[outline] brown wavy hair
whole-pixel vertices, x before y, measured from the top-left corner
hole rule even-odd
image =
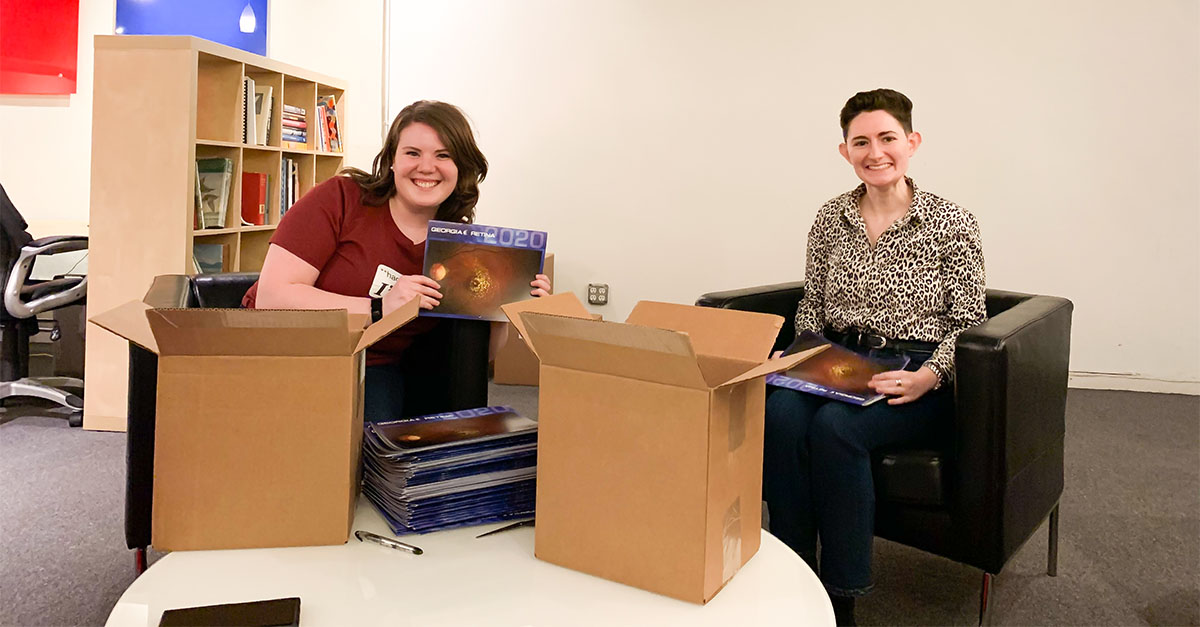
[[[433,128],[448,151],[458,170],[458,179],[455,189],[439,207],[435,219],[442,221],[473,223],[475,218],[475,209],[479,196],[478,184],[487,176],[488,162],[476,144],[472,130],[466,117],[458,107],[440,101],[420,100],[403,108],[391,125],[382,149],[375,156],[371,173],[355,168],[346,168],[341,172],[354,180],[362,188],[364,205],[383,206],[397,192],[392,169],[401,131],[413,123],[424,123]]]
[[[895,90],[881,88],[857,93],[846,102],[840,113],[840,122],[844,140],[846,139],[850,122],[859,114],[872,111],[882,110],[888,113],[900,123],[906,134],[911,134],[913,130],[912,121],[912,112],[913,104],[907,96]]]

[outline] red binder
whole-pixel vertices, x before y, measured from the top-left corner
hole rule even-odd
[[[267,177],[266,173],[244,172],[242,176],[242,194],[241,209],[243,221],[253,225],[262,225],[267,223]]]

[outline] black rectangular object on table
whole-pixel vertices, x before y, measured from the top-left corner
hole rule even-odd
[[[165,610],[158,625],[164,627],[298,627],[300,614],[300,597],[295,597]]]

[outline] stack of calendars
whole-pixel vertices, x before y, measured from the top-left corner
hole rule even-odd
[[[281,138],[283,142],[289,142],[293,144],[307,144],[307,128],[306,109],[292,105],[284,104],[283,106],[281,128]],[[296,147],[294,146],[287,146],[285,143],[285,147]]]
[[[497,406],[381,422],[368,422],[365,427],[363,491],[397,535],[429,532],[457,527],[532,518],[534,510],[537,437],[537,423],[508,407]]]

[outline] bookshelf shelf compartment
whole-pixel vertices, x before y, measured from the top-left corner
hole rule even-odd
[[[345,133],[340,99],[346,94],[344,81],[226,46],[188,36],[129,36],[95,35],[89,258],[89,272],[96,278],[89,287],[89,309],[100,312],[143,298],[155,275],[196,273],[196,248],[222,271],[258,272],[283,211],[282,158],[296,160],[296,198],[342,169],[342,154],[318,155],[310,132],[299,150],[284,149],[281,132],[283,104],[303,108],[310,128],[318,94],[338,96],[339,124]],[[85,427],[91,429],[125,429],[127,343],[95,328],[86,347],[85,373],[90,391],[85,400]],[[204,229],[195,227],[196,159],[227,158],[232,165],[222,228]],[[244,137],[243,114],[255,101],[245,98],[244,78],[252,79],[257,87],[271,88],[265,145],[259,145],[260,136]],[[266,215],[264,225],[242,225],[243,174],[264,174]]]
[[[243,147],[243,144],[239,142],[202,139],[196,139],[197,151],[202,147],[223,148],[239,148]]]

